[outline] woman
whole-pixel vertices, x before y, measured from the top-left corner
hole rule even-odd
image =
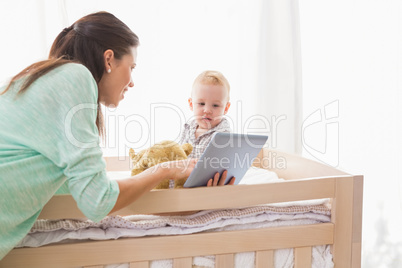
[[[175,161],[155,166],[138,175],[124,180],[112,181],[107,178],[101,150],[98,143],[100,135],[104,133],[103,117],[98,104],[109,106],[118,106],[128,88],[134,86],[130,73],[136,65],[138,38],[127,26],[111,14],[106,12],[98,12],[82,18],[61,32],[52,45],[48,60],[36,63],[28,67],[15,76],[6,88],[0,89],[0,234],[0,260],[29,232],[43,207],[56,192],[70,192],[83,212],[90,220],[98,221],[110,213],[126,206],[151,189],[165,178],[176,179],[187,178],[196,164],[194,160]],[[222,174],[221,181],[218,172],[209,185],[220,185],[225,181],[226,173]]]

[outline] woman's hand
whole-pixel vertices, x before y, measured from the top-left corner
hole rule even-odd
[[[169,174],[168,173],[167,178],[176,180],[177,179],[185,179],[189,177],[191,172],[193,170],[198,159],[192,158],[189,159],[165,162],[159,164],[161,168],[167,169]],[[156,170],[158,165],[154,167]]]
[[[207,185],[207,187],[214,186],[221,186],[226,184],[223,183],[225,183],[227,175],[227,171],[225,169],[220,177],[220,174],[217,172],[214,176],[214,178],[209,179]],[[235,181],[235,177],[232,177],[228,183],[226,185],[233,185]]]

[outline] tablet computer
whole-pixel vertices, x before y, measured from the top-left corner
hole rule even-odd
[[[190,175],[183,186],[188,188],[195,187],[206,186],[209,179],[213,178],[217,171],[222,174],[223,170],[227,170],[227,177],[225,183],[226,185],[232,177],[235,177],[235,184],[239,183],[268,139],[268,136],[258,135],[227,133],[215,132],[205,151],[199,159]]]

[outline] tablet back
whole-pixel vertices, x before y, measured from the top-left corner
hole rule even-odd
[[[266,142],[269,136],[231,133],[222,133],[218,132],[215,133],[206,149],[196,164],[194,169],[185,183],[183,187],[193,187],[206,186],[209,179],[213,177],[216,172],[222,173],[225,169],[228,172],[225,184],[229,182],[232,177],[236,177],[235,184],[238,184],[243,177]]]

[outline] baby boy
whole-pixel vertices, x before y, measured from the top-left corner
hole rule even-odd
[[[201,73],[195,80],[192,87],[191,97],[188,100],[190,110],[194,112],[194,117],[190,122],[185,124],[184,127],[179,144],[189,143],[193,145],[193,150],[189,157],[190,158],[199,158],[202,154],[210,141],[214,132],[231,132],[231,128],[227,119],[222,116],[227,113],[230,106],[229,97],[230,86],[226,78],[220,72],[207,70]]]

